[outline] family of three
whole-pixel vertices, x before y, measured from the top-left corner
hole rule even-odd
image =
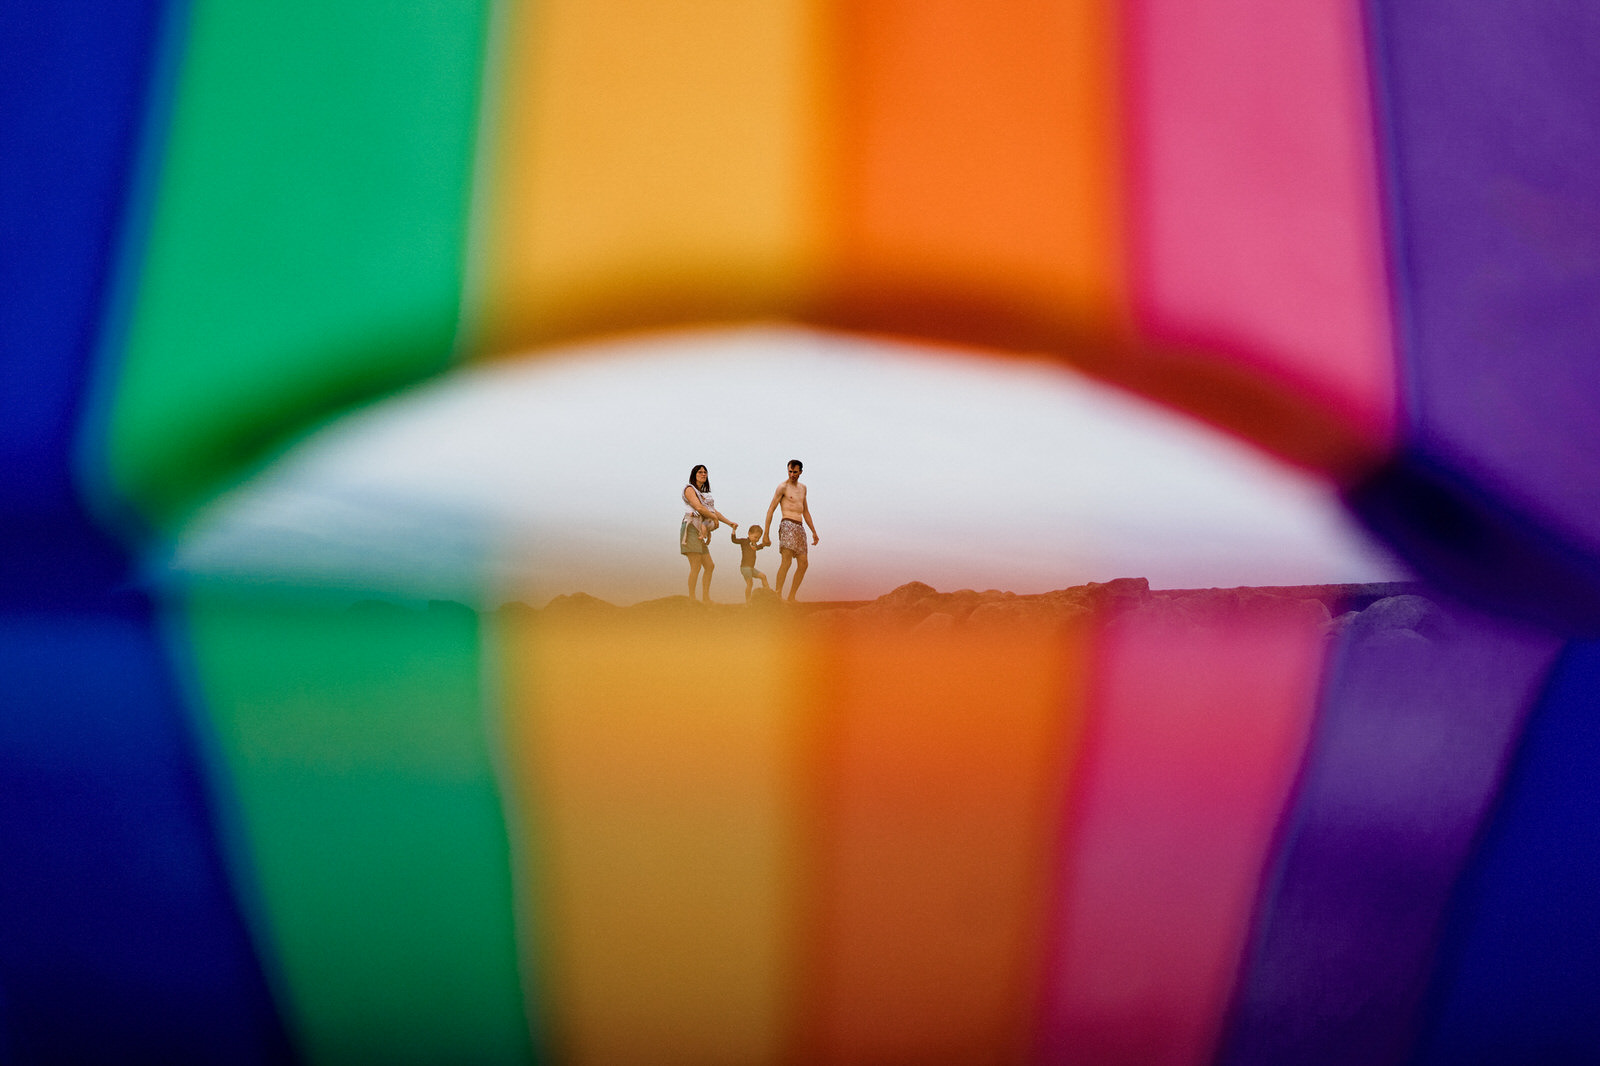
[[[710,603],[709,589],[714,566],[709,549],[710,535],[720,524],[730,527],[732,541],[742,548],[741,571],[745,581],[745,600],[749,603],[755,579],[769,588],[766,575],[756,567],[756,553],[771,544],[770,530],[774,511],[781,512],[778,540],[781,560],[776,577],[776,590],[780,598],[791,564],[795,569],[787,600],[793,603],[809,563],[805,527],[810,526],[812,546],[820,542],[807,503],[806,486],[799,480],[804,465],[796,458],[787,463],[787,478],[776,488],[766,515],[765,526],[751,525],[743,539],[737,535],[738,526],[716,510],[706,466],[694,466],[681,496],[687,508],[680,529],[680,550],[689,562],[688,595],[693,601],[697,580],[701,587],[701,601]]]

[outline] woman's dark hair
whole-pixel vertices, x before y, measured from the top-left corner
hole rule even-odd
[[[688,486],[700,489],[696,482],[696,473],[706,469],[704,464],[697,464],[691,470],[687,481]],[[711,492],[711,490],[708,473],[705,489],[700,491]]]

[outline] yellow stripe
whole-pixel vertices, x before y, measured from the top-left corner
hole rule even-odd
[[[495,150],[483,224],[484,284],[479,350],[492,353],[593,330],[771,315],[798,306],[815,255],[822,78],[817,15],[809,0],[633,0],[601,4],[590,0],[547,0],[521,5],[506,22]]]
[[[785,1012],[793,999],[797,765],[793,686],[785,682],[787,654],[777,624],[710,622],[699,612],[668,618],[634,618],[618,623],[510,622],[505,640],[509,747],[519,808],[528,814],[523,844],[534,881],[526,895],[539,957],[534,988],[560,1060],[578,1063],[764,1063],[779,1060],[790,1025]]]

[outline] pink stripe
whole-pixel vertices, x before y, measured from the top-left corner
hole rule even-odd
[[[1109,626],[1098,654],[1083,763],[1066,817],[1038,1050],[1041,1061],[1147,1065],[1204,1063],[1214,1049],[1274,829],[1302,755],[1313,708],[1323,646],[1320,618],[1287,605],[1275,618],[1197,627],[1147,608]]]
[[[1130,201],[1133,302],[1141,330],[1155,342],[1222,352],[1326,403],[1370,437],[1387,443],[1394,427],[1396,386],[1377,179],[1359,6],[1354,0],[1128,0],[1128,62]]]

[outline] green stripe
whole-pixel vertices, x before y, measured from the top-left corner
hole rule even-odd
[[[127,345],[112,404],[108,460],[114,487],[156,525],[169,527],[190,508],[322,416],[440,370],[450,359],[460,306],[478,111],[490,2],[483,0],[396,4],[371,0],[196,0]]]
[[[218,586],[198,586],[190,592],[187,620],[201,686],[237,801],[246,860],[253,868],[277,971],[286,987],[285,1010],[311,1063],[522,1063],[533,1058],[518,965],[509,846],[482,696],[478,618],[455,603],[415,609],[373,603],[349,608],[255,597]]]

